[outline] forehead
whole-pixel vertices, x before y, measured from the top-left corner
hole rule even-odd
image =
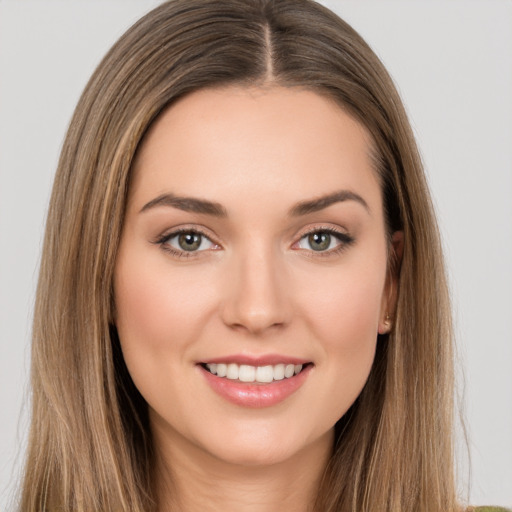
[[[140,205],[154,196],[168,192],[205,197],[213,196],[218,201],[228,200],[243,194],[248,202],[253,197],[259,201],[268,194],[273,195],[278,191],[283,202],[324,194],[340,188],[351,188],[370,196],[369,201],[380,201],[380,190],[376,173],[373,169],[371,154],[372,141],[365,128],[332,100],[312,91],[285,87],[257,88],[228,87],[220,89],[205,89],[186,96],[164,111],[149,130],[140,148],[135,162],[130,195],[132,200]]]

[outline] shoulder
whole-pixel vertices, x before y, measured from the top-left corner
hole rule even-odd
[[[472,507],[467,510],[467,512],[512,512],[512,510],[507,508],[500,507],[486,506],[482,506],[480,507]]]

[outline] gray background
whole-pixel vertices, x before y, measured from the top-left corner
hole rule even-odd
[[[508,0],[394,0],[340,0],[323,2],[351,23],[375,49],[397,82],[415,129],[436,203],[444,241],[452,289],[460,365],[459,387],[470,440],[472,473],[463,449],[459,453],[461,495],[472,503],[512,505],[512,30],[512,2]],[[78,97],[94,67],[112,43],[138,17],[160,2],[147,0],[60,0],[0,0],[0,439],[0,510],[5,510],[14,489],[23,456],[27,422],[30,324],[43,227],[52,179],[65,130]]]

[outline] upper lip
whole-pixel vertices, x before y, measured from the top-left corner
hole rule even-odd
[[[258,366],[262,366],[282,364],[292,364],[297,365],[301,364],[303,365],[312,362],[309,360],[291,356],[276,354],[256,355],[236,354],[218,357],[210,358],[200,362],[203,364],[215,364],[224,363],[228,364],[233,363],[240,365]]]

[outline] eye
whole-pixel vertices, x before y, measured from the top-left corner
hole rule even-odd
[[[344,233],[331,229],[317,229],[319,230],[312,231],[303,236],[298,243],[298,248],[318,252],[324,252],[335,253],[349,245],[355,240],[352,237]]]
[[[204,234],[195,230],[187,229],[189,230],[180,230],[165,235],[156,242],[161,245],[163,249],[175,255],[184,257],[191,256],[195,253],[219,247]]]

